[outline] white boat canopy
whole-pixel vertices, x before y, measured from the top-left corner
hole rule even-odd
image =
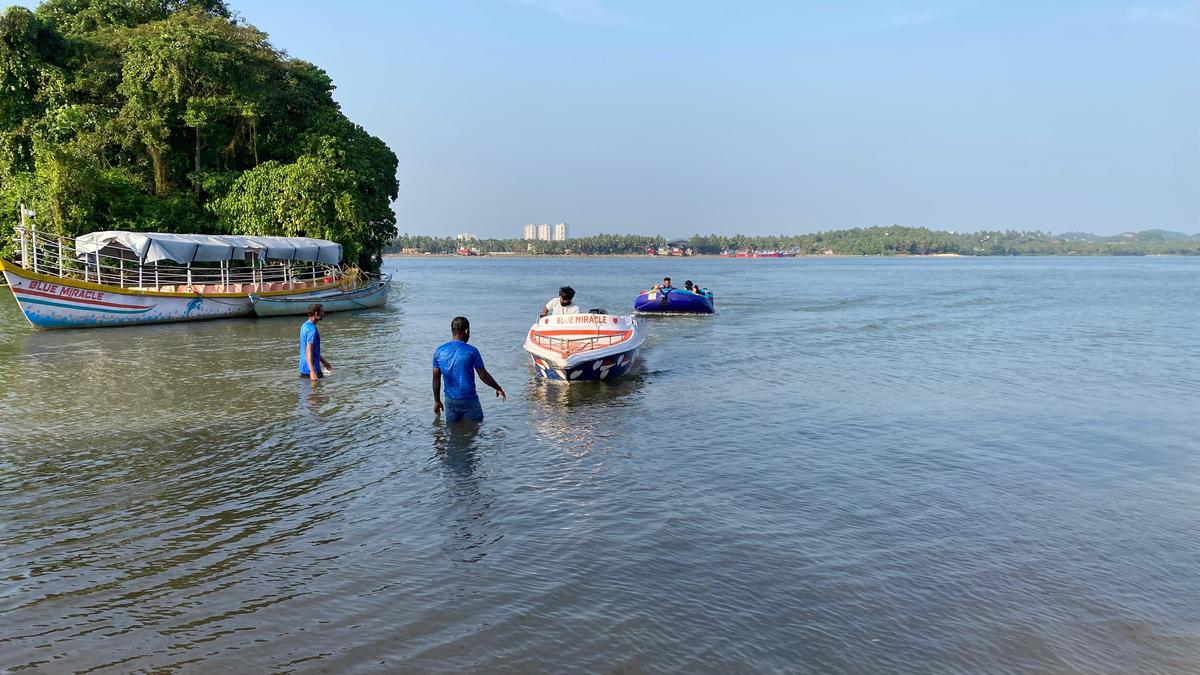
[[[311,262],[335,265],[341,261],[343,248],[340,244],[326,240],[302,237],[178,234],[107,231],[86,234],[76,238],[76,255],[96,254],[120,258],[124,252],[133,252],[141,265],[166,260],[183,263],[245,260],[251,256],[263,259]]]

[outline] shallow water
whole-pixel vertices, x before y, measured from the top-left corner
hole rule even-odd
[[[1200,259],[530,259],[398,258],[387,261],[399,280],[387,309],[327,316],[320,329],[334,375],[314,387],[294,376],[298,320],[284,318],[45,333],[31,331],[6,290],[0,300],[0,668],[35,671],[360,672],[483,669],[492,671],[1193,672],[1200,668],[1200,364],[1194,305],[1200,294]],[[616,383],[565,385],[539,382],[519,346],[538,308],[565,282],[576,287],[582,305],[626,309],[637,291],[665,274],[696,279],[716,292],[717,316],[646,320],[648,337],[639,371]],[[433,423],[429,363],[456,313],[472,319],[473,339],[510,400],[483,397],[487,418],[478,431]]]

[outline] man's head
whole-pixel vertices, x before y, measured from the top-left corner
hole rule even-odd
[[[560,301],[562,305],[566,306],[571,304],[575,295],[575,291],[571,286],[560,287],[559,294]]]
[[[662,285],[665,287],[671,286],[671,281],[670,277],[665,277],[664,276]]]
[[[685,280],[685,289],[689,290],[689,291],[693,290],[693,283],[691,280],[687,280],[686,282]]]
[[[313,303],[308,306],[307,313],[309,319],[315,323],[323,318],[323,306],[319,303]]]
[[[470,325],[467,317],[458,316],[453,319],[451,323],[451,330],[453,338],[466,342],[470,339]]]

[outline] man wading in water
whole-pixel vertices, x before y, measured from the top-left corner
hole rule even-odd
[[[484,367],[482,356],[476,348],[467,344],[470,337],[469,321],[464,317],[455,317],[450,324],[453,340],[442,345],[434,353],[432,363],[432,382],[435,417],[445,410],[447,422],[456,422],[464,418],[473,421],[482,421],[484,415],[475,387],[475,376],[477,372],[481,381],[495,390],[497,397],[506,400],[505,392]],[[443,374],[445,379],[445,406],[441,397]]]
[[[300,377],[316,381],[324,376],[323,368],[330,371],[331,365],[321,354],[320,335],[316,325],[323,317],[323,308],[321,304],[311,304],[308,308],[308,319],[302,326],[300,330],[300,340],[299,369]]]

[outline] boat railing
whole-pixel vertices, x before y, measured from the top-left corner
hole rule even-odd
[[[567,354],[610,346],[621,342],[628,338],[628,331],[622,333],[581,337],[567,338],[542,335],[532,331],[530,337],[535,344]]]
[[[30,228],[18,226],[19,264],[24,268],[40,274],[123,288],[169,292],[265,292],[315,286],[326,281],[340,279],[341,271],[338,267],[325,264],[301,263],[252,259],[240,265],[227,261],[189,265],[141,264],[131,250],[117,249],[117,255],[78,254],[71,238],[47,235]]]

